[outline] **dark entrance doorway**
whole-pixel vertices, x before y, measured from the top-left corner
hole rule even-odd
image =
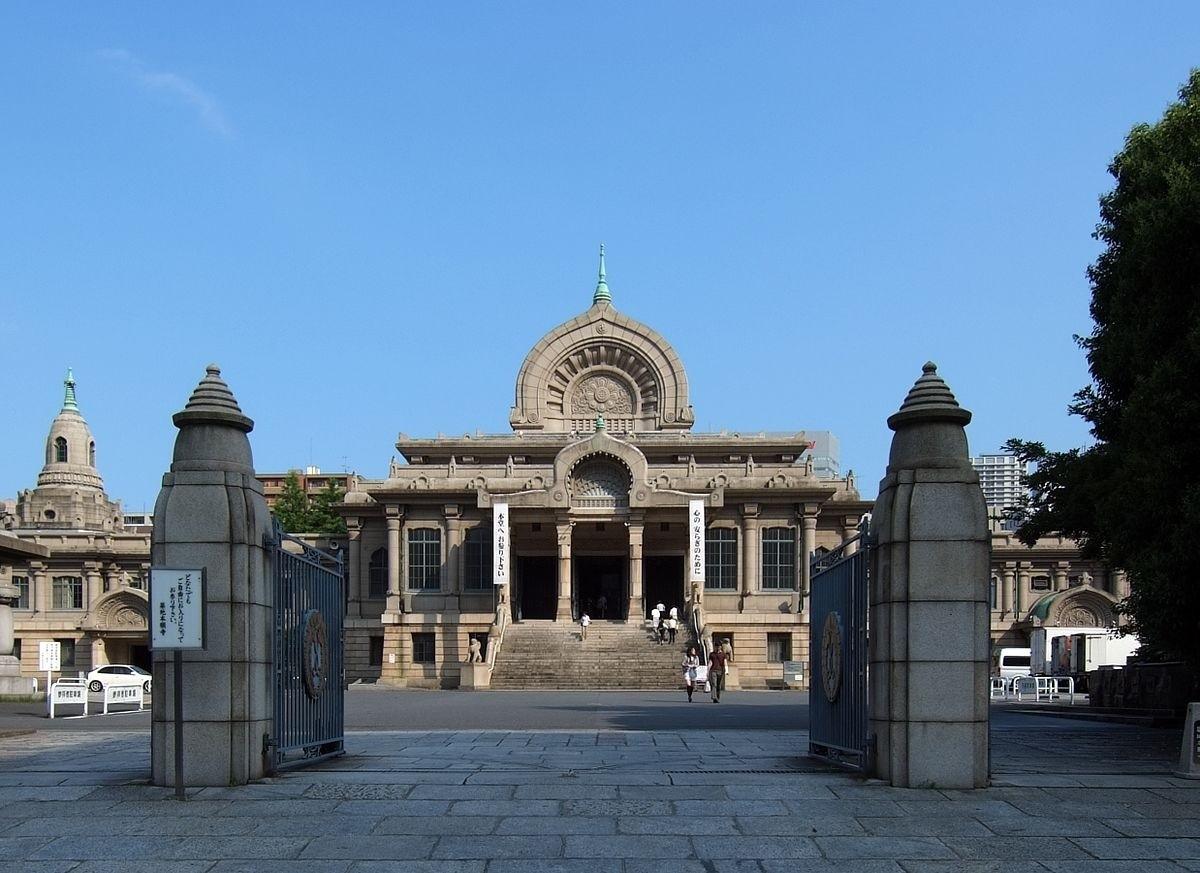
[[[557,601],[557,558],[553,556],[520,556],[516,557],[516,593],[513,600],[514,620],[551,620],[556,617]]]
[[[685,600],[683,584],[684,568],[684,557],[680,555],[659,555],[644,557],[645,617],[649,617],[651,611],[660,601],[668,610],[673,606],[680,607],[682,617],[682,610]]]
[[[142,645],[131,644],[129,648],[129,664],[150,671],[152,667],[152,661],[150,651],[148,646]]]
[[[574,558],[575,607],[576,617],[585,610],[593,620],[625,620],[628,600],[625,583],[625,570],[628,565],[628,558],[613,555],[595,556],[581,555]]]

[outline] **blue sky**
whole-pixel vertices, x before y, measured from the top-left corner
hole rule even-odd
[[[313,464],[383,476],[397,434],[505,432],[519,363],[543,332],[589,305],[598,243],[607,243],[610,285],[617,308],[659,329],[687,366],[698,429],[834,430],[866,496],[882,476],[890,435],[884,423],[930,358],[975,417],[968,431],[974,451],[991,451],[1015,434],[1063,448],[1087,441],[1086,428],[1064,410],[1088,373],[1071,335],[1090,330],[1085,268],[1096,256],[1097,197],[1111,185],[1105,168],[1133,123],[1157,119],[1200,56],[1200,4],[717,4],[520,4],[360,4],[351,12],[295,3],[180,10],[169,5],[5,6],[0,11],[0,316],[6,415],[0,433],[0,496],[34,485],[66,366],[73,366],[109,492],[133,509],[152,505],[175,437],[170,418],[214,359],[257,427],[251,437],[260,471]]]

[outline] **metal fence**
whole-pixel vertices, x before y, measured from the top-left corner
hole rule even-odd
[[[869,757],[867,686],[868,658],[867,648],[868,574],[871,539],[868,520],[863,519],[859,534],[836,549],[813,559],[811,563],[810,626],[810,753],[860,769],[866,769]],[[854,544],[852,555],[846,552]]]
[[[343,569],[340,557],[320,551],[276,528],[273,552],[274,614],[273,670],[275,683],[273,728],[265,749],[270,770],[343,754],[345,674],[343,625],[345,606]]]

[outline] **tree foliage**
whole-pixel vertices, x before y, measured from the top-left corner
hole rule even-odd
[[[1012,439],[1006,447],[1037,466],[1028,478],[1030,497],[1016,513],[1021,540],[1030,544],[1040,535],[1056,531],[1078,539],[1085,555],[1099,557],[1128,573],[1132,592],[1120,608],[1152,656],[1187,659],[1200,666],[1200,550],[1194,536],[1200,528],[1200,70],[1195,70],[1159,122],[1135,126],[1109,168],[1116,186],[1100,200],[1100,222],[1094,236],[1106,247],[1089,270],[1093,331],[1077,340],[1085,352],[1093,382],[1077,393],[1069,411],[1088,421],[1095,443],[1087,448],[1049,453],[1041,443]]]
[[[290,471],[285,480],[282,492],[276,500],[272,511],[284,529],[290,533],[338,534],[346,531],[345,524],[334,508],[343,498],[344,492],[332,481],[311,498],[306,494],[296,471]]]

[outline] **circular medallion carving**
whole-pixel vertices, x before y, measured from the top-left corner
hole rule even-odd
[[[820,666],[823,691],[827,700],[832,703],[836,700],[840,691],[842,668],[842,634],[839,618],[837,612],[830,612],[826,617],[823,627],[821,642],[821,662]]]
[[[553,499],[556,501],[562,501],[564,498],[563,492],[559,491],[555,491],[553,494]]]
[[[596,333],[604,335],[607,331],[606,325],[605,326],[603,323],[596,325]]]
[[[1082,605],[1077,605],[1064,610],[1060,620],[1060,625],[1070,627],[1099,627],[1101,623],[1100,619],[1092,609]]]
[[[303,647],[302,656],[303,678],[305,689],[310,698],[316,699],[323,693],[328,682],[329,659],[327,629],[322,613],[315,609],[306,611],[303,622]]]
[[[636,492],[636,500],[643,501],[646,497],[646,493],[640,490]]]
[[[573,415],[589,415],[599,413],[610,415],[628,415],[633,413],[633,403],[632,396],[628,388],[617,380],[607,375],[595,375],[586,378],[577,385],[572,393],[571,407]]]

